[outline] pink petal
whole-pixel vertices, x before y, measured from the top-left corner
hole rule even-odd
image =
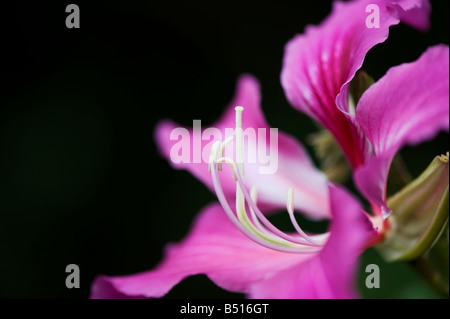
[[[296,35],[286,46],[281,81],[287,97],[291,104],[296,108],[312,117],[331,132],[339,143],[352,166],[357,167],[363,163],[369,149],[367,144],[359,128],[354,122],[354,116],[349,106],[348,99],[348,85],[358,69],[362,66],[366,53],[377,44],[383,42],[387,39],[389,26],[399,23],[396,12],[389,7],[385,1],[356,1],[345,3],[335,2],[330,16],[319,26],[308,26],[304,34]],[[367,28],[366,20],[370,13],[366,13],[366,6],[375,4],[379,6],[380,28]]]
[[[322,218],[329,217],[326,177],[314,167],[304,148],[292,137],[278,130],[277,144],[270,141],[270,128],[261,111],[259,85],[253,77],[246,75],[239,79],[235,96],[220,119],[212,125],[223,139],[231,135],[229,131],[233,131],[235,127],[235,106],[244,106],[243,119],[243,125],[244,133],[247,128],[255,130],[255,138],[264,137],[256,143],[246,142],[246,150],[249,154],[245,164],[245,180],[248,187],[256,186],[258,190],[258,201],[262,208],[284,208],[286,204],[286,193],[290,186],[295,189],[295,199],[298,209],[308,214],[314,218]],[[201,132],[195,133],[191,128],[186,130],[190,137],[186,140],[191,153],[191,163],[174,163],[170,156],[172,148],[179,140],[170,140],[171,132],[180,126],[170,121],[161,121],[155,129],[155,138],[161,154],[168,159],[172,166],[179,169],[186,169],[210,188],[213,189],[212,180],[208,170],[207,160],[200,163],[193,163],[195,141],[201,142],[200,148],[203,154],[209,154],[214,139],[201,141],[201,135],[206,133],[204,127]],[[235,195],[235,183],[230,168],[224,164],[221,179],[225,195],[232,199]],[[260,154],[272,154],[271,168],[264,164],[266,160]],[[226,152],[234,150],[233,141],[227,148]],[[261,170],[264,166],[269,170],[269,174],[263,174]],[[274,149],[270,150],[271,144]]]
[[[355,172],[355,181],[362,193],[373,203],[381,206],[386,210],[385,202],[387,178],[392,159],[401,147],[407,144],[414,145],[432,138],[440,131],[449,131],[449,50],[447,45],[439,45],[428,49],[417,61],[391,68],[385,76],[367,90],[361,98],[356,113],[356,119],[373,146],[375,156],[371,159],[361,168]]]
[[[249,293],[253,298],[347,298],[356,296],[353,283],[357,265],[355,261],[367,242],[374,233],[371,225],[357,202],[344,191],[335,187],[330,187],[331,199],[331,209],[334,217],[331,228],[331,235],[325,247],[320,253],[304,254],[283,253],[265,248],[253,242],[232,225],[219,205],[215,204],[208,206],[197,219],[189,235],[181,243],[169,246],[162,263],[153,270],[135,275],[119,277],[99,276],[93,284],[91,298],[160,297],[164,295],[175,285],[188,276],[201,273],[206,275],[220,287],[235,292]]]
[[[258,282],[252,286],[250,296],[254,298],[342,298],[353,298],[358,296],[355,286],[355,275],[358,267],[357,259],[367,243],[375,234],[371,224],[365,215],[358,202],[342,189],[331,186],[330,191],[332,216],[331,234],[329,239],[321,253],[306,261],[292,266],[288,269],[278,272],[264,281]]]
[[[195,274],[205,274],[218,285],[225,289],[236,292],[247,292],[250,286],[273,273],[287,268],[294,264],[309,259],[312,255],[301,255],[270,250],[255,243],[242,234],[229,220],[220,205],[214,204],[209,206],[201,212],[194,224],[189,235],[179,244],[170,245],[166,251],[165,258],[161,264],[151,271],[129,276],[117,277],[100,276],[94,281],[91,298],[127,297],[160,297],[164,295],[175,285],[186,277]]]
[[[393,4],[398,5],[397,9],[399,13],[400,20],[404,23],[416,28],[421,31],[427,31],[430,27],[430,22],[431,6],[428,0],[391,0]]]
[[[366,54],[375,45],[383,42],[387,39],[390,26],[398,24],[400,19],[422,30],[426,30],[429,26],[430,5],[427,0],[363,0],[345,3],[335,2],[331,15],[319,26],[307,26],[305,33],[295,37],[286,45],[281,78],[282,85],[289,101],[294,107],[310,116],[331,132],[341,146],[352,167],[359,167],[370,154],[370,148],[358,125],[354,120],[354,112],[349,104],[349,83],[353,78],[356,72],[362,65]],[[370,28],[365,24],[372,11],[366,8],[375,5],[379,8],[380,23],[378,28]]]

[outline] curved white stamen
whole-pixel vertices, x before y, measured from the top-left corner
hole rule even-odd
[[[211,148],[210,153],[208,167],[208,172],[211,173],[211,167],[215,164],[217,157],[218,147],[219,147],[221,143],[219,141],[215,141],[217,142],[214,142]]]
[[[303,238],[299,238],[291,236],[281,231],[272,224],[263,214],[256,205],[255,201],[253,196],[249,194],[240,176],[237,171],[237,166],[232,159],[228,158],[220,158],[215,161],[218,162],[227,162],[232,168],[233,176],[237,181],[243,192],[244,198],[247,202],[251,213],[254,215],[253,222],[258,229],[260,231],[273,238],[281,238],[288,242],[305,245],[304,244],[310,245],[310,243]],[[260,220],[262,221],[263,225],[258,221]],[[249,224],[247,222],[244,226]]]
[[[235,106],[236,116],[236,130],[235,128],[236,136],[236,161],[239,173],[243,180],[244,180],[244,143],[243,138],[242,117],[243,107],[241,106],[237,106],[236,108]]]
[[[294,196],[293,189],[292,187],[288,189],[287,196],[287,211],[288,211],[291,222],[296,230],[305,240],[314,245],[321,245],[324,244],[312,238],[305,233],[298,224],[295,218],[294,213]]]
[[[237,179],[234,168],[234,164],[235,164],[233,160],[227,157],[221,157],[216,160],[216,163],[220,164],[222,163],[226,163],[230,165],[232,171],[233,177],[234,180],[237,181]]]
[[[214,188],[217,195],[218,199],[222,206],[225,212],[233,224],[245,235],[257,243],[263,246],[271,249],[280,251],[284,252],[297,253],[309,253],[316,252],[320,250],[314,247],[307,247],[309,246],[301,247],[288,247],[284,246],[265,240],[258,236],[248,231],[238,220],[229,206],[224,194],[219,180],[218,173],[216,169],[216,165],[213,165],[211,171],[213,182]]]
[[[264,215],[255,204],[252,200],[248,192],[244,186],[245,186],[240,176],[236,172],[237,180],[243,191],[245,199],[249,205],[254,211],[257,216],[266,227],[272,232],[278,236],[288,241],[296,243],[303,244],[311,245],[309,242],[305,242],[304,238],[300,238],[294,237],[283,232],[271,224],[271,223]],[[234,166],[234,169],[237,170],[236,166]]]
[[[250,213],[254,224],[262,231],[266,231],[265,229],[260,223],[255,214],[253,209],[249,206]],[[254,186],[253,185],[250,189],[250,195],[253,202],[257,205],[257,188]]]
[[[250,189],[250,195],[252,199],[256,206],[257,204],[257,188],[254,186],[253,185]]]
[[[287,204],[287,208],[292,224],[301,237],[291,236],[281,231],[270,223],[256,205],[257,197],[256,187],[252,187],[249,194],[244,183],[244,145],[242,125],[242,114],[243,108],[239,106],[235,108],[236,114],[236,135],[228,138],[222,142],[215,142],[212,147],[210,153],[208,169],[212,176],[214,188],[218,198],[228,217],[237,228],[248,237],[259,244],[268,248],[285,252],[300,253],[310,253],[319,251],[328,238],[328,233],[320,235],[308,235],[301,229],[296,220],[294,214],[294,200],[292,187],[288,191]],[[228,163],[232,170],[233,176],[236,181],[236,215],[231,208],[223,192],[218,173],[222,168],[221,163]],[[223,157],[226,145],[236,138],[236,162],[227,157]],[[246,211],[246,201],[250,212],[251,220]]]
[[[242,123],[242,117],[243,107],[238,106],[235,107],[236,115],[235,121],[236,125],[235,131],[236,137],[235,143],[236,147],[236,159],[238,171],[237,173],[244,181],[244,171],[243,167],[244,157],[244,153]],[[236,210],[239,221],[251,229],[251,225],[247,215],[245,211],[245,200],[240,186],[236,183]]]
[[[265,228],[261,223],[257,217],[251,205],[248,205],[248,206],[252,220],[256,227],[262,232],[268,236],[275,239],[277,237]],[[257,205],[257,188],[253,185],[250,189],[250,196],[253,202]]]
[[[244,195],[244,191],[247,192],[244,183],[244,145],[242,123],[242,117],[243,107],[238,106],[235,107],[236,115],[236,159],[236,170],[235,174],[241,181],[236,184],[236,210],[238,218],[244,225],[253,230],[254,226],[253,226],[248,218],[247,214],[245,210],[245,200],[249,205],[250,209],[256,208],[256,205],[253,200],[248,194]],[[294,240],[293,243],[297,243],[306,244],[302,240]],[[290,240],[285,238],[288,236],[280,236],[284,240]],[[255,205],[250,205],[251,202]]]
[[[220,155],[221,156],[223,157],[224,156],[224,152],[226,147],[229,143],[235,139],[235,136],[233,135],[224,140],[220,145],[220,149],[218,151]],[[218,168],[219,172],[220,171],[222,170],[222,166],[221,163],[219,163]]]
[[[226,139],[222,142],[220,146],[221,147],[220,149],[220,153],[222,157],[224,153],[224,151],[227,145],[235,139],[235,135],[231,136]]]

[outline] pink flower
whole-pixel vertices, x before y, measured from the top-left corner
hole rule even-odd
[[[237,182],[233,178],[234,171],[227,165],[223,166],[219,181],[213,181],[218,174],[216,161],[208,174],[208,163],[171,163],[174,167],[187,169],[217,192],[223,207],[217,204],[208,205],[197,218],[189,234],[181,243],[168,245],[163,262],[151,271],[129,276],[119,277],[100,276],[95,281],[92,290],[92,298],[124,298],[161,297],[186,276],[203,273],[219,286],[230,291],[246,293],[253,298],[348,298],[357,296],[353,284],[353,274],[357,266],[355,261],[369,239],[375,235],[371,225],[358,203],[342,189],[327,184],[326,177],[315,169],[301,145],[288,135],[280,132],[278,136],[278,157],[279,169],[276,174],[262,175],[258,173],[259,163],[245,166],[246,184],[257,187],[262,206],[276,208],[286,205],[286,194],[291,187],[295,188],[295,199],[303,210],[314,218],[333,217],[329,233],[307,237],[317,243],[311,246],[301,237],[275,230],[285,238],[266,241],[261,236],[252,234],[235,218],[233,223],[226,215],[224,208],[230,210],[228,203],[236,199]],[[255,79],[247,75],[239,80],[235,97],[223,116],[214,126],[221,131],[234,125],[235,113],[234,104],[246,105],[243,127],[269,128],[260,110],[260,98],[258,84]],[[170,151],[177,141],[170,141],[170,134],[178,126],[168,121],[163,121],[156,127],[156,139],[163,156],[170,158]],[[190,147],[196,138],[192,129]],[[217,147],[208,143],[201,149]],[[295,237],[300,244],[288,242]],[[286,246],[277,244],[283,240]],[[245,189],[246,196],[251,197]],[[293,196],[290,203],[293,207]]]
[[[218,130],[177,130],[178,126],[170,121],[163,121],[156,128],[156,141],[163,156],[169,159],[175,168],[186,169],[215,191],[221,205],[211,204],[200,213],[187,237],[181,243],[170,245],[166,250],[164,260],[154,269],[144,273],[120,277],[99,276],[93,284],[91,298],[128,298],[161,297],[185,277],[196,274],[205,274],[220,287],[235,292],[245,293],[251,298],[347,298],[358,297],[353,282],[359,254],[377,234],[360,204],[342,188],[329,184],[323,174],[315,168],[301,145],[286,133],[278,132],[278,171],[274,174],[260,174],[264,164],[257,155],[259,146],[266,148],[274,143],[266,134],[261,138],[244,140],[242,132],[247,129],[271,131],[261,112],[259,87],[255,79],[244,75],[238,82],[236,96],[219,121],[212,126]],[[348,84],[362,64],[365,55],[370,48],[386,39],[389,26],[396,24],[401,19],[421,29],[428,28],[429,5],[427,1],[369,1],[380,7],[380,28],[368,29],[365,24],[365,7],[369,2],[361,0],[349,3],[336,3],[332,14],[321,26],[308,28],[305,34],[295,38],[287,45],[282,76],[282,83],[289,101],[298,109],[310,115],[333,133],[355,170],[355,178],[361,190],[373,204],[383,207],[385,201],[378,198],[383,188],[375,187],[385,182],[385,172],[398,148],[405,143],[418,142],[431,137],[440,129],[448,128],[448,122],[438,117],[444,114],[443,105],[448,99],[448,73],[437,67],[443,63],[448,70],[448,48],[440,46],[430,49],[417,62],[394,68],[363,95],[355,111],[348,97]],[[294,218],[294,202],[301,211],[311,218],[331,218],[330,228],[326,234],[305,234]],[[286,206],[297,234],[287,234],[274,227],[263,215],[259,208],[271,210]],[[202,155],[209,154],[208,161],[173,161],[174,150],[189,150],[190,156],[199,142]],[[228,143],[236,143],[235,159],[224,155]],[[399,88],[407,77],[415,91],[411,92]],[[431,93],[426,93],[432,77],[438,80]],[[180,135],[174,132],[187,132],[188,140],[179,139]],[[226,128],[236,127],[230,139],[226,133]],[[401,114],[401,108],[410,110],[407,115]],[[249,162],[249,158],[258,158],[254,163]],[[423,74],[427,66],[430,74]],[[217,142],[216,135],[222,138]]]
[[[366,54],[373,46],[386,40],[390,26],[397,24],[401,19],[423,30],[427,28],[430,9],[428,1],[409,0],[401,1],[361,1],[346,3],[335,2],[332,15],[319,27],[309,27],[304,34],[298,35],[287,44],[285,54],[281,81],[288,99],[295,108],[309,115],[330,131],[336,139],[354,170],[354,179],[359,189],[374,206],[376,213],[382,213],[386,216],[391,212],[386,205],[386,187],[387,177],[393,157],[402,146],[416,144],[432,138],[440,131],[449,131],[449,55],[448,46],[438,45],[428,49],[417,61],[392,68],[363,94],[356,106],[349,96],[349,84],[362,64]],[[365,28],[367,14],[363,14],[368,4],[379,6],[379,28]]]

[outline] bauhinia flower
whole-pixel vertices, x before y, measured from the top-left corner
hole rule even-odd
[[[211,204],[200,213],[187,237],[180,243],[169,246],[161,263],[154,269],[140,274],[118,277],[99,276],[92,287],[92,298],[130,298],[161,297],[185,277],[196,274],[205,274],[220,287],[235,292],[245,293],[252,298],[349,298],[358,296],[353,283],[360,252],[381,233],[380,225],[374,225],[358,201],[345,190],[328,182],[325,176],[315,168],[302,146],[289,135],[277,131],[277,171],[273,174],[261,174],[261,168],[267,166],[258,156],[258,147],[269,150],[275,141],[265,135],[271,129],[261,113],[259,88],[256,80],[245,75],[238,82],[236,95],[220,120],[210,129],[203,130],[182,128],[169,121],[163,121],[156,127],[156,141],[162,155],[170,159],[175,168],[187,169],[216,193],[220,204]],[[282,85],[291,104],[312,117],[332,132],[355,171],[355,179],[361,191],[371,203],[375,214],[387,213],[385,185],[390,164],[394,155],[403,144],[416,143],[432,137],[440,130],[448,129],[448,48],[442,45],[431,48],[416,62],[395,67],[364,93],[356,104],[349,98],[349,85],[369,49],[387,38],[389,27],[402,20],[424,31],[428,26],[429,6],[427,1],[408,0],[390,1],[362,1],[336,3],[330,17],[317,27],[310,27],[287,44],[282,75]],[[298,209],[312,219],[331,218],[330,227],[325,234],[307,234],[295,220],[294,201]],[[286,207],[296,233],[285,233],[269,222],[261,210]],[[375,29],[366,25],[366,8],[368,4],[378,5],[380,22]],[[183,150],[207,160],[190,161],[176,156]],[[193,154],[199,142],[201,154]],[[233,156],[226,156],[229,148],[234,150]],[[228,128],[235,128],[231,134],[225,134]],[[206,135],[208,144],[201,144]]]
[[[161,297],[185,277],[196,274],[205,274],[220,287],[235,292],[245,293],[252,298],[350,298],[358,296],[354,288],[353,275],[357,268],[356,259],[367,243],[376,233],[358,202],[342,188],[328,184],[323,174],[316,170],[301,146],[292,137],[280,132],[278,138],[278,161],[279,169],[276,174],[260,175],[257,168],[261,164],[248,165],[242,161],[246,149],[255,150],[249,143],[244,143],[244,130],[248,128],[268,128],[261,111],[258,84],[254,78],[246,75],[239,80],[235,97],[223,116],[214,127],[224,132],[231,125],[235,126],[235,136],[204,145],[210,151],[209,162],[192,164],[180,163],[172,165],[188,169],[205,181],[216,193],[220,203],[207,206],[197,218],[189,234],[181,243],[169,246],[161,264],[151,271],[131,276],[117,277],[100,276],[95,281],[92,291],[92,298]],[[282,200],[294,225],[298,232],[294,234],[283,232],[270,223],[257,206],[256,190],[261,198],[266,194],[262,207],[278,207]],[[294,216],[294,190],[303,211],[316,218],[331,217],[332,221],[329,231],[323,234],[306,234],[297,223]],[[163,155],[170,158],[170,153],[177,141],[170,141],[170,135],[177,126],[169,122],[162,122],[156,129],[157,142]],[[222,156],[228,143],[234,138],[236,147],[236,160]],[[234,105],[247,105],[244,110]]]

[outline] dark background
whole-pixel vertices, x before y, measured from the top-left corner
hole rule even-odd
[[[270,124],[297,137],[306,145],[307,135],[317,129],[313,121],[290,107],[285,99],[279,80],[284,44],[308,24],[318,24],[330,13],[331,1],[313,1],[204,2],[135,0],[124,1],[73,1],[80,6],[81,29],[67,29],[65,25],[67,1],[24,1],[0,6],[1,36],[0,157],[0,298],[88,298],[91,282],[97,274],[120,275],[151,269],[161,258],[165,243],[182,240],[198,210],[215,199],[213,195],[186,171],[174,171],[166,161],[159,157],[153,141],[153,129],[158,120],[167,117],[189,127],[194,119],[201,119],[204,125],[211,124],[218,117],[233,95],[236,78],[243,73],[251,73],[261,81],[263,99],[262,106]],[[417,59],[428,46],[449,41],[448,1],[433,1],[432,29],[424,35],[404,25],[391,28],[391,35],[387,42],[371,50],[363,67],[375,78],[382,76],[390,66]],[[375,298],[432,297],[436,296],[408,266],[400,263],[387,264],[371,249],[364,253],[361,263],[360,288],[364,297]],[[442,133],[436,141],[414,148],[404,148],[403,154],[411,171],[416,175],[438,154],[448,150],[448,136]],[[194,276],[179,284],[167,297],[243,297],[218,289],[204,276]],[[370,290],[364,287],[364,267],[369,263],[377,263],[381,269],[381,288]],[[74,263],[80,266],[82,288],[68,290],[65,285],[65,266]]]

